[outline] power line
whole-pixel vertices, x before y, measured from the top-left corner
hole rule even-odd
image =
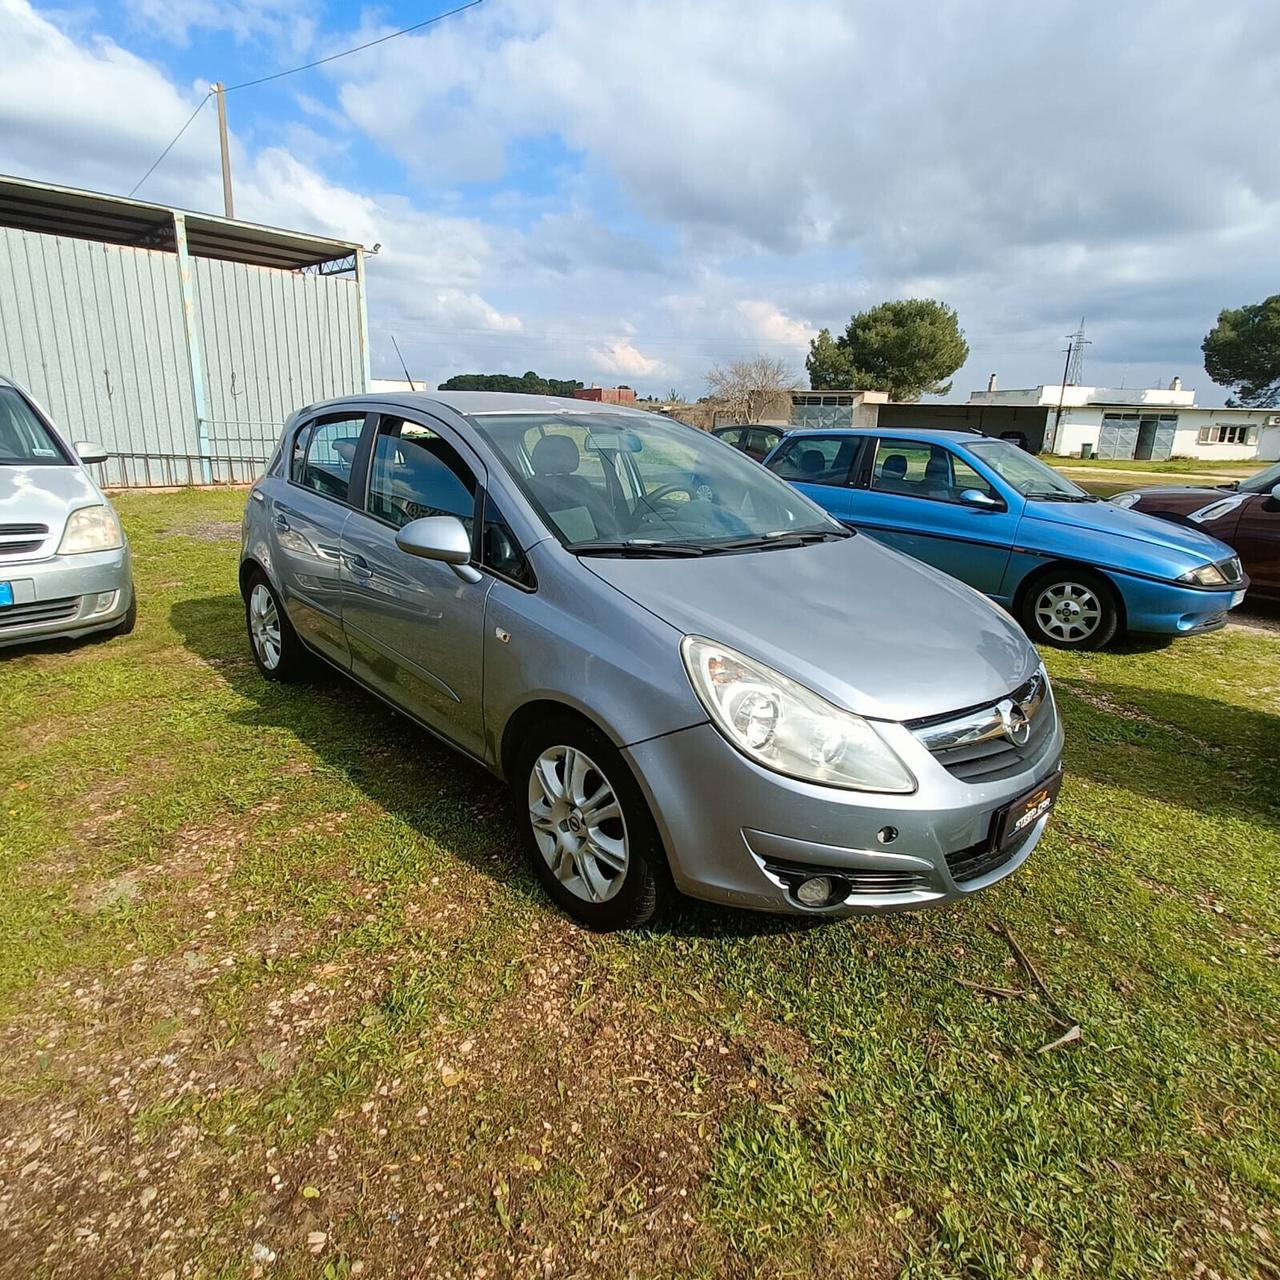
[[[132,197],[151,175],[168,154],[182,136],[212,95],[212,89],[204,97],[178,132],[144,174],[128,193],[128,197]]]
[[[290,69],[226,87],[224,93],[255,86],[323,65],[381,44],[403,35],[417,31],[479,5],[484,0],[469,0],[469,2],[446,12],[353,48]],[[186,122],[128,194],[131,198],[151,175],[176,144],[213,94],[211,89],[200,102]]]
[[[481,4],[484,0],[469,0],[469,2],[439,15],[355,47],[300,66],[227,87],[226,92],[230,92],[283,78],[298,72],[314,68],[381,44],[406,34],[419,30]]]

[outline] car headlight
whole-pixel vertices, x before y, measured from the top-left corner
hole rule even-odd
[[[1180,576],[1177,581],[1203,587],[1213,587],[1224,586],[1228,584],[1228,580],[1217,565],[1211,563],[1192,570]]]
[[[77,509],[69,516],[58,550],[58,554],[73,554],[116,549],[123,546],[123,535],[120,523],[113,509],[105,504]]]
[[[681,642],[681,654],[693,688],[719,731],[743,754],[772,771],[807,781],[852,790],[901,793],[915,791],[915,779],[867,720],[835,706],[798,683],[727,646],[690,634]]]
[[[1126,509],[1133,507],[1140,499],[1140,493],[1136,492],[1127,492],[1112,496],[1109,500],[1111,504]]]

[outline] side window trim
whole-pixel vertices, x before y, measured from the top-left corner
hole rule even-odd
[[[485,551],[483,532],[485,524],[489,519],[489,513],[492,500],[490,493],[486,486],[480,485],[478,494],[480,501],[479,516],[476,523],[480,530],[479,553],[475,558],[476,567],[505,583],[527,593],[535,593],[538,588],[537,577],[525,548],[520,546],[505,515],[494,501],[492,504],[494,512],[510,532],[515,545],[528,569],[532,581],[528,583],[521,582],[493,567],[488,561]]]
[[[357,493],[363,488],[364,478],[363,468],[367,461],[371,421],[376,415],[362,409],[353,409],[348,411],[332,410],[308,416],[300,421],[291,432],[286,435],[283,451],[283,467],[286,484],[344,507],[359,511],[360,505],[352,499],[353,491]],[[296,443],[301,435],[329,422],[352,421],[358,416],[363,418],[358,446],[353,460],[346,499],[340,499],[309,486],[294,478],[293,462]],[[303,464],[304,472],[313,439],[308,438]]]

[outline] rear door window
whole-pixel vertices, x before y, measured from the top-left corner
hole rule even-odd
[[[319,419],[302,427],[296,435],[291,460],[291,479],[302,486],[344,503],[350,502],[350,485],[352,472],[365,424],[366,414],[361,413]]]
[[[793,439],[784,446],[769,464],[769,469],[783,478],[797,483],[836,486],[848,486],[854,461],[857,455],[861,438],[851,435],[833,435],[829,436],[807,436]]]

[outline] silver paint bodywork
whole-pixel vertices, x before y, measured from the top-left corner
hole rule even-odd
[[[771,861],[908,873],[910,889],[857,895],[820,915],[923,907],[963,896],[1009,874],[1030,854],[1046,823],[1040,819],[998,868],[960,884],[947,869],[946,855],[982,844],[999,810],[1058,770],[1063,735],[1051,695],[1040,710],[1048,720],[1033,754],[995,780],[975,783],[952,776],[904,722],[997,705],[1040,670],[1038,655],[1012,619],[977,592],[864,536],[755,553],[683,559],[579,558],[552,535],[469,420],[475,414],[600,412],[590,402],[484,393],[401,394],[332,401],[294,416],[284,434],[320,412],[352,409],[414,417],[453,443],[499,506],[537,576],[534,591],[484,571],[476,583],[461,581],[453,566],[408,555],[396,547],[391,527],[289,481],[284,444],[246,505],[241,567],[259,565],[269,575],[303,641],[373,691],[502,777],[513,732],[554,703],[585,715],[622,750],[653,810],[677,886],[694,896],[741,906],[808,914],[764,864]],[[836,789],[783,777],[748,760],[711,725],[682,665],[679,642],[688,632],[714,637],[790,676],[831,702],[871,719],[920,784],[914,794],[894,796]],[[609,405],[608,413],[634,415],[639,432],[650,415]],[[888,825],[898,830],[889,846],[880,835]]]
[[[15,608],[12,613],[0,608],[0,648],[54,638],[76,638],[118,627],[132,604],[131,562],[127,538],[119,549],[61,555],[57,553],[69,516],[79,508],[110,504],[83,464],[75,460],[69,465],[0,465],[0,581],[12,584]],[[0,375],[0,384],[16,389],[74,460],[75,454],[47,414],[19,385]],[[31,549],[15,550],[20,535],[4,535],[4,526],[41,525],[49,531]],[[70,601],[57,617],[40,617],[39,605]],[[113,602],[103,610],[96,607],[96,597],[115,592]]]

